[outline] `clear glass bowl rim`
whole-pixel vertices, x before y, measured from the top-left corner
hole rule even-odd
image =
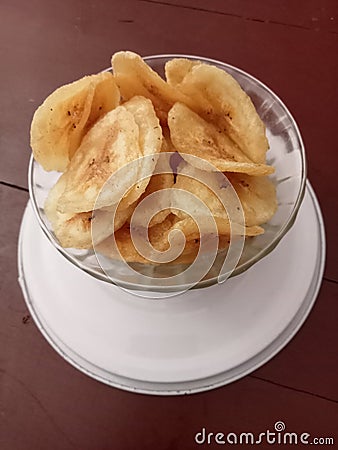
[[[178,54],[159,54],[142,57],[146,62],[152,60],[169,60],[175,58],[184,58],[192,60],[198,60],[206,63],[223,67],[225,70],[230,69],[250,79],[268,93],[283,108],[295,131],[300,145],[301,163],[301,179],[298,194],[294,206],[288,219],[270,243],[251,258],[241,265],[236,267],[229,277],[231,278],[244,272],[272,251],[291,228],[295,221],[305,193],[307,173],[307,168],[304,143],[298,126],[292,115],[282,100],[269,88],[264,83],[245,71],[227,63],[206,57],[194,55]],[[31,154],[28,170],[28,181],[29,193],[34,212],[43,231],[54,247],[67,259],[76,266],[99,280],[114,284],[110,278],[103,273],[98,272],[91,268],[83,265],[80,260],[70,254],[54,239],[45,223],[39,214],[39,210],[34,193],[33,178],[34,157]],[[192,289],[208,287],[220,282],[217,276],[206,280],[202,280],[192,287]],[[153,291],[152,286],[140,286],[130,283],[124,283],[122,282],[118,285],[130,290]],[[165,286],[161,289],[157,287],[154,291],[160,292],[164,292],[180,290],[185,290],[187,286],[182,285],[169,290]],[[107,68],[102,72],[111,71],[111,68]]]

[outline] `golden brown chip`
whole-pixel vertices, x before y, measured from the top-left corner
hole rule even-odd
[[[100,190],[112,174],[126,164],[142,156],[138,137],[139,133],[137,125],[132,115],[122,105],[107,114],[90,129],[70,163],[67,170],[63,175],[66,180],[66,187],[59,201],[58,209],[62,212],[83,212],[93,210]],[[125,191],[120,192],[116,189],[107,194],[107,198],[102,198],[98,207],[108,206],[117,203]],[[137,180],[137,173],[132,173],[130,181]]]
[[[273,167],[263,164],[258,164],[251,161],[227,135],[225,132],[218,128],[213,124],[207,122],[182,103],[176,103],[169,112],[168,117],[168,122],[170,130],[170,134],[172,142],[183,158],[187,160],[190,164],[205,170],[205,166],[200,167],[201,162],[194,158],[187,158],[187,155],[192,155],[207,161],[211,163],[217,169],[224,172],[237,172],[246,173],[254,175],[263,175],[272,173],[274,171]]]
[[[78,150],[71,161],[67,170],[63,175],[66,179],[66,187],[59,201],[58,208],[61,212],[83,212],[98,209],[118,203],[131,186],[137,186],[129,190],[127,199],[121,207],[125,208],[135,201],[144,191],[146,184],[137,189],[140,174],[146,171],[151,174],[156,164],[156,158],[148,158],[146,166],[143,162],[137,162],[117,177],[109,177],[127,164],[138,159],[146,154],[154,154],[159,153],[161,146],[161,130],[150,100],[140,97],[129,101],[134,104],[142,105],[141,109],[144,113],[143,124],[139,124],[139,117],[131,112],[125,105],[119,107],[108,113],[92,127],[83,140]],[[100,191],[109,178],[109,184],[99,196]]]
[[[200,239],[201,235],[206,235],[210,234],[214,231],[211,228],[209,231],[205,228],[205,224],[203,224],[204,231],[201,233],[199,229],[198,224],[190,217],[186,217],[179,221],[174,225],[173,224],[172,230],[181,230],[184,234],[187,240]],[[232,229],[230,229],[230,225],[228,220],[224,218],[215,216],[214,218],[218,232],[218,236],[230,236],[231,231],[235,236],[237,231],[241,230],[242,233],[243,227],[237,227],[235,223],[232,224]],[[245,236],[256,236],[264,233],[264,228],[257,226],[248,226],[244,227]]]
[[[112,235],[96,246],[96,251],[112,259],[122,259],[127,262],[134,262],[148,264],[160,264],[153,261],[151,251],[149,255],[150,259],[147,258],[139,253],[134,246],[130,233],[130,227],[125,225],[114,234],[116,244],[120,253],[119,255],[115,250],[112,243],[114,239]],[[173,229],[173,226],[179,219],[173,215],[169,215],[164,221],[150,228],[148,234],[150,242],[154,249],[161,252],[167,251],[169,247],[168,236],[169,232]],[[179,257],[170,262],[173,264],[190,263],[196,258],[199,247],[199,239],[194,239],[187,242]]]
[[[59,199],[62,194],[65,187],[65,180],[61,176],[61,181],[52,188],[45,204],[45,212],[51,224],[55,235],[63,248],[68,248],[88,249],[93,247],[92,224],[94,227],[94,235],[95,243],[100,242],[108,237],[113,232],[121,228],[131,215],[136,205],[135,203],[124,209],[118,206],[113,221],[113,214],[108,210],[97,210],[93,215],[92,211],[80,213],[62,213],[57,210],[57,206]]]
[[[219,194],[223,177],[219,177],[216,173],[208,173],[195,168],[183,162],[179,167],[179,171],[176,178],[176,182],[171,195],[172,199],[172,212],[182,218],[186,218],[188,207],[186,198],[183,197],[184,192],[190,193],[204,204],[207,211],[215,217],[223,218],[227,220],[227,213],[221,200],[217,194]],[[191,209],[191,213],[198,217],[205,215],[205,211],[201,209],[198,201]]]
[[[57,211],[57,204],[59,199],[62,194],[65,187],[65,178],[61,177],[59,181],[50,191],[44,206],[45,213],[52,226],[54,232],[62,247],[87,248],[91,247],[91,235],[90,231],[91,227],[90,223],[92,214],[91,212],[83,213],[74,215],[70,214],[64,214]]]
[[[228,182],[222,174],[213,172],[209,173],[195,168],[183,162],[179,167],[179,170],[171,197],[172,206],[171,211],[183,220],[175,224],[174,228],[180,228],[188,239],[198,238],[199,230],[197,223],[192,218],[193,216],[199,224],[202,233],[212,233],[217,226],[218,235],[230,235],[230,231],[234,235],[240,235],[253,236],[264,233],[264,230],[260,227],[250,225],[258,225],[258,222],[252,223],[246,222],[245,211],[243,207],[244,217],[240,211],[239,198],[229,189]],[[183,196],[183,192],[188,192],[201,201],[205,208],[197,202],[190,201],[189,206],[191,218],[187,213],[187,199]],[[207,221],[207,215],[213,217],[215,224],[211,221]],[[181,210],[176,207],[181,205]],[[230,229],[230,219],[232,224]]]
[[[134,245],[131,238],[129,225],[126,225],[114,233],[116,242],[120,255],[115,252],[112,243],[112,236],[107,239],[96,246],[96,251],[97,251],[113,259],[122,259],[128,262],[133,262],[152,263],[150,260],[139,254]],[[177,219],[174,215],[170,215],[162,222],[148,229],[149,241],[156,250],[163,252],[169,248],[168,235],[170,229]]]
[[[123,105],[133,116],[139,129],[139,139],[142,156],[146,157],[139,166],[137,177],[137,182],[123,199],[121,207],[125,207],[136,201],[144,192],[150,180],[150,176],[148,175],[153,173],[157,162],[157,154],[162,150],[162,130],[150,100],[140,96],[135,96]]]
[[[216,125],[221,130],[225,130],[227,134],[238,146],[249,159],[256,163],[261,164],[265,163],[267,151],[269,147],[265,132],[265,126],[258,115],[250,98],[242,89],[236,80],[228,73],[214,66],[206,64],[196,64],[192,66],[184,61],[180,63],[168,63],[166,69],[166,74],[169,84],[191,100],[187,105],[207,121]],[[180,68],[179,76],[176,76],[175,71],[178,64]],[[183,77],[185,69],[187,74]],[[173,75],[171,69],[175,70]]]
[[[150,99],[162,124],[166,123],[168,111],[175,102],[185,100],[185,96],[179,92],[173,87],[169,85],[154,71],[147,65],[139,55],[129,51],[123,51],[114,54],[112,58],[112,65],[114,76],[121,92],[122,97],[124,101],[128,100],[136,95],[140,95]]]
[[[156,264],[160,264],[153,261],[150,254],[150,259],[143,256],[137,251],[132,241],[129,226],[125,225],[114,234],[116,242],[120,255],[114,250],[113,241],[114,237],[110,236],[102,242],[96,246],[96,251],[112,259],[122,259],[127,262],[133,263]],[[184,232],[188,231],[190,225],[186,222],[178,218],[171,214],[161,223],[156,225],[149,229],[149,240],[152,245],[157,251],[163,252],[169,249],[168,235],[171,231],[179,229]],[[188,264],[193,262],[197,256],[200,245],[200,237],[198,233],[186,233],[188,234],[184,248],[178,257],[169,262],[172,264]],[[219,251],[228,247],[230,240],[229,235],[219,235],[218,248]],[[205,240],[209,238],[209,235],[204,235]]]
[[[179,85],[183,80],[185,76],[189,73],[194,66],[201,64],[201,62],[197,60],[193,60],[182,58],[175,58],[168,61],[165,65],[165,74],[168,84],[175,86]]]
[[[91,126],[103,115],[118,105],[120,97],[119,91],[111,73],[101,73],[96,75],[88,76],[59,88],[51,94],[35,112],[31,126],[31,145],[34,157],[42,166],[46,170],[64,171],[68,165],[74,153],[78,148],[83,137]]]
[[[244,212],[247,226],[260,225],[269,221],[275,213],[277,209],[276,189],[272,181],[267,177],[254,177],[249,175],[243,174],[226,173],[226,175],[236,191],[242,205]]]
[[[134,226],[139,225],[145,226],[149,222],[150,227],[162,222],[170,213],[170,204],[167,202],[170,196],[167,191],[162,193],[161,191],[171,188],[174,184],[174,175],[170,163],[171,155],[167,155],[161,154],[156,164],[155,170],[145,191],[140,198],[138,202],[138,206],[137,215],[133,215],[133,222]],[[167,152],[168,143],[167,138],[163,137],[161,152]],[[155,215],[152,214],[158,211]]]
[[[142,209],[142,213],[140,216],[140,220],[143,224],[147,222],[150,216],[149,211],[155,210],[159,211],[152,217],[149,223],[149,228],[159,223],[163,222],[170,213],[170,208],[167,201],[168,194],[164,195],[160,197],[148,197],[154,193],[162,190],[171,188],[174,184],[174,175],[167,173],[165,174],[159,174],[153,175],[150,181],[144,194],[140,197],[140,202],[148,198],[149,203],[143,202],[140,206]]]
[[[103,73],[87,77],[60,88],[50,95],[34,114],[31,130],[31,142],[35,158],[47,170],[65,171],[51,191],[45,204],[45,211],[57,238],[62,246],[83,249],[92,248],[111,258],[148,264],[166,263],[168,254],[170,263],[192,263],[200,251],[201,239],[206,239],[204,249],[207,255],[218,236],[218,250],[227,249],[231,236],[237,239],[262,234],[265,230],[260,226],[270,220],[277,208],[276,192],[272,181],[266,176],[275,170],[265,163],[268,146],[264,125],[257,113],[251,100],[232,76],[222,70],[196,60],[177,58],[167,62],[165,69],[166,81],[146,64],[140,56],[131,52],[119,52],[112,56],[113,74]],[[136,249],[131,236],[130,226],[135,227],[140,249]],[[237,197],[220,172],[224,172],[237,193]],[[185,241],[181,255],[177,256],[184,235]],[[171,158],[162,158],[164,152],[172,152]],[[114,237],[121,256],[112,245]],[[147,235],[153,248],[146,248]],[[110,177],[118,172],[120,176]]]

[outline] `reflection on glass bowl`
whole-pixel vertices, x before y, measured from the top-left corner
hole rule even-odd
[[[295,121],[282,101],[268,88],[255,78],[241,70],[230,65],[206,58],[183,55],[157,55],[144,58],[147,63],[162,76],[164,75],[164,66],[167,61],[176,57],[181,57],[198,60],[214,65],[225,70],[235,78],[251,98],[259,115],[265,124],[270,147],[267,156],[267,162],[275,167],[275,173],[270,177],[276,186],[278,206],[278,210],[271,220],[263,226],[265,233],[259,236],[247,240],[240,261],[231,276],[239,275],[272,251],[293,225],[304,195],[306,178],[306,165],[304,148],[301,136]],[[142,286],[125,274],[119,261],[112,262],[114,275],[113,279],[105,274],[98,262],[95,253],[91,250],[65,249],[61,247],[44,212],[44,203],[50,190],[61,174],[54,172],[47,172],[31,157],[29,169],[29,188],[31,201],[41,227],[54,246],[70,261],[82,270],[103,281],[112,282],[131,290],[152,290],[153,286]],[[142,273],[158,277],[171,276],[185,268],[181,265],[164,265],[150,266],[138,263],[132,266]],[[222,260],[221,254],[207,275],[193,287],[204,287],[212,285],[219,281],[217,276]],[[156,287],[156,291],[166,292],[165,282],[163,287]],[[185,289],[182,285],[177,286],[177,290]]]

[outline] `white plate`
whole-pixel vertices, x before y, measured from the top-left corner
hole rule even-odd
[[[323,222],[317,200],[309,183],[306,194],[295,224],[274,251],[246,272],[229,280],[225,284],[191,291],[169,299],[144,299],[93,278],[71,264],[55,249],[42,232],[30,206],[25,211],[19,238],[19,280],[30,312],[41,332],[52,346],[70,363],[91,377],[118,388],[150,394],[174,395],[208,390],[231,382],[251,372],[269,360],[289,342],[305,320],[317,296],[323,273],[325,254],[325,242]]]

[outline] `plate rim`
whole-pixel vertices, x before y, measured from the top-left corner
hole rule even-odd
[[[325,265],[326,245],[324,222],[319,203],[314,191],[308,179],[305,186],[314,207],[319,231],[318,254],[316,273],[309,286],[307,293],[292,320],[275,339],[262,350],[246,361],[225,372],[218,373],[205,378],[179,382],[162,382],[144,381],[113,374],[117,381],[113,381],[105,376],[94,372],[95,368],[100,371],[104,372],[104,370],[77,354],[55,335],[53,337],[53,330],[47,330],[34,307],[24,273],[22,255],[23,229],[25,225],[25,219],[30,200],[27,204],[20,227],[18,246],[18,280],[27,306],[30,314],[41,333],[54,350],[66,361],[81,372],[92,378],[109,386],[131,392],[143,394],[168,396],[190,394],[203,392],[227,385],[251,373],[269,361],[287,345],[301,328],[311,311],[318,295],[322,282]],[[71,352],[71,356],[61,348],[57,339]],[[87,368],[74,359],[75,355],[82,363],[89,364],[91,368]]]

